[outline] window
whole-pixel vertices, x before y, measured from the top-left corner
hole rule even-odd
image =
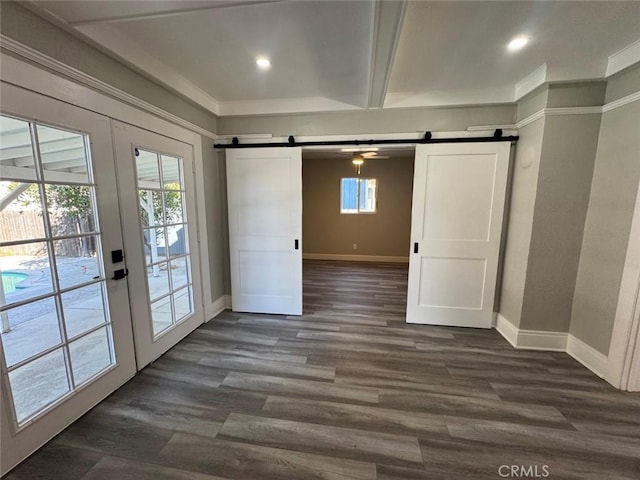
[[[341,204],[340,212],[344,214],[361,213],[375,213],[377,205],[376,191],[377,189],[377,179],[363,178],[341,178]]]

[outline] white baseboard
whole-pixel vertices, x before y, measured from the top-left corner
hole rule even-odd
[[[231,295],[223,295],[213,302],[209,306],[205,307],[205,323],[216,317],[218,315],[223,311],[231,308]]]
[[[564,332],[525,330],[517,327],[502,315],[497,313],[496,329],[513,347],[521,349],[556,351],[566,352],[567,346],[567,338],[568,334]]]
[[[409,263],[409,256],[388,256],[366,255],[335,254],[304,253],[303,255],[303,259],[314,260],[328,260],[349,261],[395,263]]]
[[[519,330],[518,335],[518,348],[537,350],[555,351],[566,352],[567,344],[567,333],[562,332],[523,330]]]
[[[524,349],[566,352],[583,365],[600,377],[604,378],[608,370],[608,358],[604,355],[571,334],[564,332],[556,332],[525,330],[518,328],[498,312],[495,329],[515,348]]]
[[[567,348],[566,352],[590,370],[602,378],[604,378],[608,370],[608,357],[603,354],[571,334],[568,334]]]
[[[518,328],[516,327],[509,321],[503,316],[498,312],[496,318],[496,323],[495,328],[513,347],[517,348],[518,334]]]

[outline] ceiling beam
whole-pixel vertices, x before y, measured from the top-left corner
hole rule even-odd
[[[169,17],[212,10],[246,6],[269,3],[278,3],[285,0],[241,0],[237,1],[217,2],[211,2],[200,7],[184,8],[178,8],[152,12],[138,13],[100,17],[72,22],[67,23],[74,27],[96,24],[107,23],[113,23]]]
[[[376,3],[374,19],[372,45],[368,103],[368,108],[382,108],[384,103],[402,26],[408,1],[378,0]]]

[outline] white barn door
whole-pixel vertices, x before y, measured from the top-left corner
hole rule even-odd
[[[490,328],[492,324],[493,305],[509,162],[510,142],[492,142],[486,143],[417,145],[416,149],[414,180],[407,308],[407,323],[414,323],[483,328]]]
[[[228,192],[231,280],[232,284],[232,307],[234,311],[260,313],[302,315],[302,157],[301,148],[282,148],[229,149],[226,153]]]

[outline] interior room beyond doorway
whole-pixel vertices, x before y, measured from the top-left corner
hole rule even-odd
[[[303,170],[303,258],[320,260],[370,261],[402,263],[408,263],[410,239],[414,157],[414,147],[398,148],[393,149],[357,148],[325,150],[303,150],[302,166]],[[369,192],[374,198],[365,199],[367,179],[375,191]],[[364,161],[360,166],[352,162],[359,157]],[[356,188],[349,190],[349,186],[358,184]],[[358,204],[364,209],[352,208]]]

